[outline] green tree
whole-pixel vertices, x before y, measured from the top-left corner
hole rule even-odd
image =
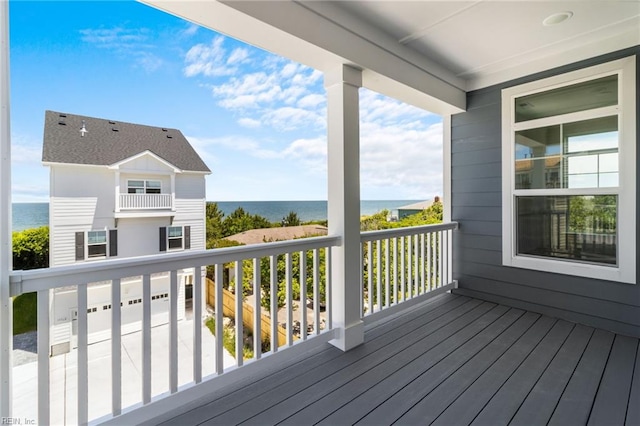
[[[264,217],[257,215],[251,215],[241,207],[239,207],[222,221],[222,237],[225,237],[237,234],[252,229],[268,228],[271,227],[271,223]]]
[[[387,229],[394,227],[392,223],[388,221],[388,217],[390,212],[387,210],[383,210],[379,212],[361,219],[360,227],[361,231],[369,231]]]
[[[281,222],[282,226],[286,227],[289,226],[297,226],[301,225],[301,221],[296,212],[292,211],[290,211],[287,216],[283,217],[282,221]]]
[[[206,207],[205,219],[206,223],[206,248],[211,249],[217,247],[222,236],[223,228],[224,213],[219,210],[217,203],[211,202],[207,202]]]

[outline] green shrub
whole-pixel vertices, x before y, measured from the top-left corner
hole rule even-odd
[[[15,335],[37,330],[37,293],[34,292],[30,293],[24,293],[14,298],[13,303],[13,334]]]

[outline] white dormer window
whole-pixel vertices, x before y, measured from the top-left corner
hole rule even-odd
[[[156,180],[127,180],[127,194],[161,194],[161,182]]]

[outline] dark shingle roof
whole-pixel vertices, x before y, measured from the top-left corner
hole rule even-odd
[[[45,119],[43,151],[42,162],[94,165],[111,165],[146,151],[149,151],[183,171],[211,172],[210,170],[195,151],[181,132],[177,129],[163,128],[122,122],[51,111],[46,111]],[[83,119],[87,132],[82,136]]]

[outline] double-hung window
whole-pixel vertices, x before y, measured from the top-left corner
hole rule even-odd
[[[128,194],[161,194],[161,182],[156,180],[127,180],[127,190]]]
[[[118,234],[117,229],[103,230],[81,231],[75,233],[75,261],[83,261],[91,259],[99,259],[109,257],[113,257],[118,255]]]
[[[99,231],[87,231],[87,258],[106,257],[107,255],[107,230],[101,230]]]
[[[159,228],[159,251],[164,252],[174,250],[187,250],[191,248],[191,226],[167,226]]]
[[[631,283],[635,283],[636,120],[635,57],[633,57],[502,90],[503,130],[503,265]]]
[[[183,248],[183,226],[171,226],[167,228],[167,244],[168,250],[177,250]]]

